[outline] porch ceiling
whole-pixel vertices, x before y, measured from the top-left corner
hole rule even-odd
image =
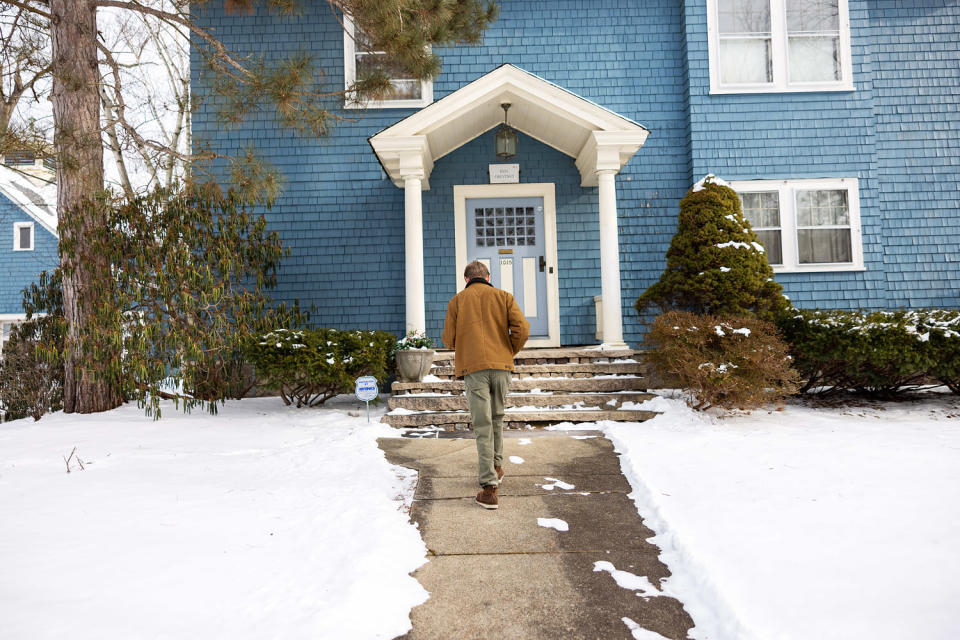
[[[580,172],[583,186],[596,186],[598,170],[620,170],[645,141],[649,131],[637,123],[513,65],[506,64],[490,72],[467,85],[371,137],[369,142],[395,185],[402,188],[404,177],[419,175],[424,180],[423,187],[429,188],[429,176],[435,161],[497,126],[504,120],[500,103],[511,102],[508,119],[511,126],[573,158]]]

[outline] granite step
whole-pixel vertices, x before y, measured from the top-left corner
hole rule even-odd
[[[658,412],[638,410],[551,410],[547,411],[508,411],[504,416],[504,427],[543,426],[565,422],[593,422],[603,420],[641,422],[655,417]],[[396,427],[455,426],[468,429],[471,421],[468,411],[452,411],[450,412],[430,412],[393,415],[389,414],[383,416],[381,422]]]
[[[608,409],[617,409],[625,402],[641,403],[654,397],[654,394],[628,392],[624,393],[590,393],[524,394],[510,393],[506,399],[506,407],[560,407],[581,402],[587,407],[598,407]],[[398,408],[419,411],[465,411],[469,409],[466,397],[462,395],[427,396],[409,395],[398,395],[388,398],[388,406],[391,410]],[[608,404],[612,402],[616,405]]]
[[[587,392],[647,391],[647,379],[633,374],[613,377],[563,378],[559,377],[547,378],[514,378],[510,385],[511,391],[530,391],[537,388],[543,391]],[[392,393],[398,395],[405,393],[439,393],[448,392],[458,394],[464,391],[464,380],[439,380],[437,381],[405,382],[394,382],[391,387]]]
[[[644,357],[644,351],[629,349],[616,349],[600,350],[595,347],[578,347],[580,348],[532,349],[523,349],[514,358],[515,364],[539,364],[588,362],[630,359],[642,361]],[[435,353],[434,366],[453,366],[454,351],[442,350]]]
[[[575,363],[553,364],[521,364],[515,366],[515,376],[529,375],[535,377],[539,375],[547,375],[551,377],[588,377],[592,375],[628,374],[643,375],[646,371],[646,365],[639,362],[613,362],[609,363]],[[454,366],[437,366],[436,361],[430,372],[433,376],[452,378],[455,374]]]

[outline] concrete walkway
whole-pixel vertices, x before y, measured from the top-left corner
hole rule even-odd
[[[644,525],[627,493],[631,492],[611,443],[595,431],[585,435],[537,431],[505,431],[505,477],[500,488],[500,510],[486,511],[473,502],[477,491],[475,441],[467,438],[419,439],[402,438],[382,439],[378,442],[391,462],[418,470],[419,478],[411,513],[429,550],[429,562],[413,574],[431,595],[427,602],[411,610],[413,630],[404,637],[410,640],[495,639],[499,640],[657,638],[651,634],[634,636],[623,618],[672,640],[684,639],[693,624],[679,600],[655,594],[669,571],[658,559],[659,550],[645,539],[655,534]],[[617,585],[612,569],[648,578],[650,585],[645,590],[639,577],[626,588]],[[537,518],[562,519],[570,528],[566,532],[540,526]],[[575,486],[571,489],[553,486],[553,479]]]

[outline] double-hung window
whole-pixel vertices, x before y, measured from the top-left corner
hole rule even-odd
[[[32,251],[34,248],[34,224],[31,222],[18,222],[13,224],[13,251]]]
[[[862,246],[859,211],[858,182],[855,178],[837,179],[735,181],[730,185],[740,195],[744,215],[748,220],[766,251],[768,260],[776,272],[863,270]]]
[[[386,99],[379,101],[359,102],[347,100],[346,108],[399,108],[422,107],[431,103],[433,99],[433,91],[432,82],[419,80],[410,76],[392,64],[385,53],[374,49],[370,41],[348,16],[344,17],[344,49],[345,88],[349,89],[364,72],[373,69],[383,69],[391,79],[391,95]]]
[[[708,0],[711,93],[735,93],[852,90],[850,35],[847,0]]]

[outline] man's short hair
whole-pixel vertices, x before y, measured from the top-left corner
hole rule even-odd
[[[486,279],[490,274],[489,270],[485,264],[479,260],[475,260],[467,265],[464,272],[464,277],[468,279],[478,278],[482,278]]]

